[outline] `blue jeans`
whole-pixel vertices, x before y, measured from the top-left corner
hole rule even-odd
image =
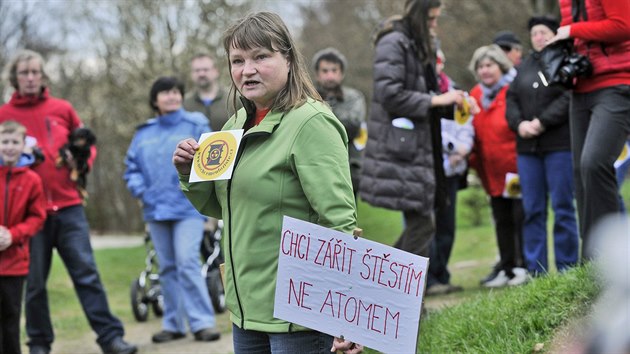
[[[548,271],[547,246],[547,203],[549,195],[555,217],[553,231],[554,248],[556,268],[561,271],[573,266],[577,263],[579,254],[579,242],[574,204],[574,187],[572,174],[571,151],[558,151],[539,154],[518,154],[517,160],[520,179],[525,217],[523,228],[524,254],[528,271],[535,273],[544,273]]]
[[[571,99],[570,118],[571,140],[578,215],[580,224],[580,235],[583,241],[582,250],[584,260],[591,260],[594,255],[590,240],[592,236],[589,233],[595,223],[608,214],[619,213],[618,187],[613,165],[623,147],[630,130],[630,85],[619,85],[585,93],[572,93]]]
[[[43,229],[31,239],[30,248],[31,257],[28,276],[25,305],[26,323],[26,331],[30,340],[28,346],[43,346],[49,348],[54,339],[54,334],[50,314],[46,284],[50,271],[53,248],[56,248],[59,255],[63,261],[70,276],[82,307],[92,329],[96,332],[98,344],[102,347],[107,345],[113,338],[124,336],[124,330],[121,322],[110,312],[105,290],[102,285],[93,255],[93,251],[90,243],[89,228],[83,206],[78,205],[61,209],[56,213],[48,215]]]
[[[265,353],[282,354],[291,354],[295,353],[306,354],[329,354],[333,343],[333,337],[323,333],[315,331],[304,331],[288,333],[269,333],[242,329],[233,324],[233,342],[235,354],[261,354]]]
[[[429,287],[437,283],[444,284],[449,284],[450,280],[450,274],[447,268],[448,263],[454,243],[455,237],[456,201],[457,193],[461,176],[446,177],[446,189],[448,198],[450,202],[447,206],[436,210],[436,230],[430,251],[430,265],[428,270],[427,285]]]
[[[164,302],[164,312],[162,324],[164,330],[173,332],[186,333],[185,319],[188,318],[188,325],[193,333],[206,328],[215,327],[214,311],[211,304],[205,280],[202,276],[199,250],[203,234],[203,226],[204,220],[200,218],[187,218],[187,219],[167,221],[149,221],[148,225],[152,241],[158,257],[160,281]]]

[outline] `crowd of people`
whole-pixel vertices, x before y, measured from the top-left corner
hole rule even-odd
[[[275,13],[259,12],[240,18],[222,36],[232,85],[227,91],[220,87],[218,64],[213,56],[202,52],[192,57],[189,71],[195,88],[187,94],[178,77],[159,76],[149,89],[149,104],[156,115],[137,128],[126,155],[124,179],[131,194],[138,199],[157,255],[164,299],[162,330],[150,337],[155,344],[177,340],[190,331],[197,341],[214,341],[220,338],[208,292],[200,271],[200,245],[205,230],[216,228],[217,219],[224,222],[226,304],[231,317],[235,353],[322,353],[338,350],[352,354],[362,352],[361,345],[273,317],[273,306],[282,216],[286,215],[351,234],[357,226],[356,200],[403,213],[403,232],[393,246],[430,259],[426,294],[434,296],[463,290],[452,282],[447,265],[455,241],[457,192],[466,186],[473,169],[488,197],[495,230],[498,260],[480,284],[489,288],[520,285],[548,273],[547,226],[549,201],[553,212],[554,267],[561,272],[599,255],[590,231],[603,216],[620,212],[619,185],[614,165],[630,134],[630,0],[595,0],[585,3],[560,0],[562,21],[546,15],[533,17],[527,22],[532,51],[526,55],[522,42],[510,30],[496,33],[493,42],[475,49],[468,68],[478,83],[467,93],[447,75],[446,56],[440,47],[438,21],[442,8],[441,0],[405,0],[404,13],[383,20],[374,33],[374,88],[369,110],[363,93],[343,83],[349,62],[337,48],[320,49],[311,60],[311,72],[282,19]],[[73,131],[84,126],[70,102],[50,96],[42,55],[24,49],[7,64],[4,75],[15,91],[9,102],[0,107],[0,175],[8,182],[0,192],[0,221],[0,353],[20,353],[20,321],[23,296],[29,351],[34,354],[50,353],[54,337],[46,285],[55,248],[72,280],[84,312],[104,353],[136,353],[138,347],[125,341],[123,324],[111,313],[90,243],[88,222],[73,170],[82,165],[66,146]],[[189,184],[190,169],[203,132],[244,129],[231,179]],[[577,68],[568,88],[549,84],[545,49],[569,38],[575,42],[575,53],[585,56],[592,67],[591,73]],[[89,171],[96,156],[97,148],[90,146],[82,173]]]

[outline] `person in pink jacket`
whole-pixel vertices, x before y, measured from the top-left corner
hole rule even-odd
[[[522,249],[522,227],[524,216],[521,198],[517,193],[513,194],[506,186],[506,179],[509,173],[517,174],[516,153],[516,137],[514,132],[509,129],[505,116],[506,112],[506,94],[509,83],[508,74],[513,65],[499,46],[495,44],[478,48],[474,53],[468,69],[477,77],[478,84],[469,93],[480,105],[481,111],[474,117],[473,124],[475,131],[474,145],[470,158],[470,166],[476,170],[486,192],[490,197],[490,202],[495,225],[497,241],[500,255],[500,260],[489,276],[482,280],[482,285],[488,287],[501,287],[507,285],[519,285],[527,280],[526,270],[522,267],[523,262]]]

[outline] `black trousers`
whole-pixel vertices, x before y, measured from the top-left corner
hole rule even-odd
[[[583,261],[592,259],[597,252],[593,249],[592,238],[597,238],[597,235],[589,235],[593,226],[606,215],[619,213],[619,203],[614,163],[622,149],[630,132],[630,85],[619,85],[585,93],[573,93],[571,98],[570,119],[571,138],[577,207],[580,229],[580,235],[583,241],[582,248]]]
[[[434,213],[425,214],[415,211],[404,211],[403,213],[405,224],[405,228],[399,238],[394,245],[394,247],[411,253],[425,257],[429,257],[431,244],[434,236],[435,228]]]
[[[437,283],[446,284],[450,284],[450,273],[447,267],[454,244],[455,239],[456,219],[456,203],[457,193],[461,176],[457,176],[447,177],[445,185],[449,203],[443,207],[436,210],[436,228],[434,240],[432,242],[430,252],[430,266],[428,271],[427,286],[431,286]]]
[[[20,341],[20,323],[21,305],[25,280],[26,276],[0,276],[0,353],[5,354],[21,354]]]
[[[522,241],[523,239],[522,233],[524,217],[523,205],[521,199],[512,199],[500,197],[491,197],[491,205],[492,213],[495,225],[495,232],[500,255],[499,270],[504,270],[508,275],[512,275],[512,269],[515,267],[524,267],[524,261]]]

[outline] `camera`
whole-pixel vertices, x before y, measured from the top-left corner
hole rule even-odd
[[[575,78],[580,77],[586,77],[592,75],[592,65],[587,57],[574,51],[572,40],[563,40],[551,44],[544,48],[541,54],[541,60],[543,64],[543,71],[541,77],[545,85],[552,85],[557,84],[569,88],[574,87]]]

